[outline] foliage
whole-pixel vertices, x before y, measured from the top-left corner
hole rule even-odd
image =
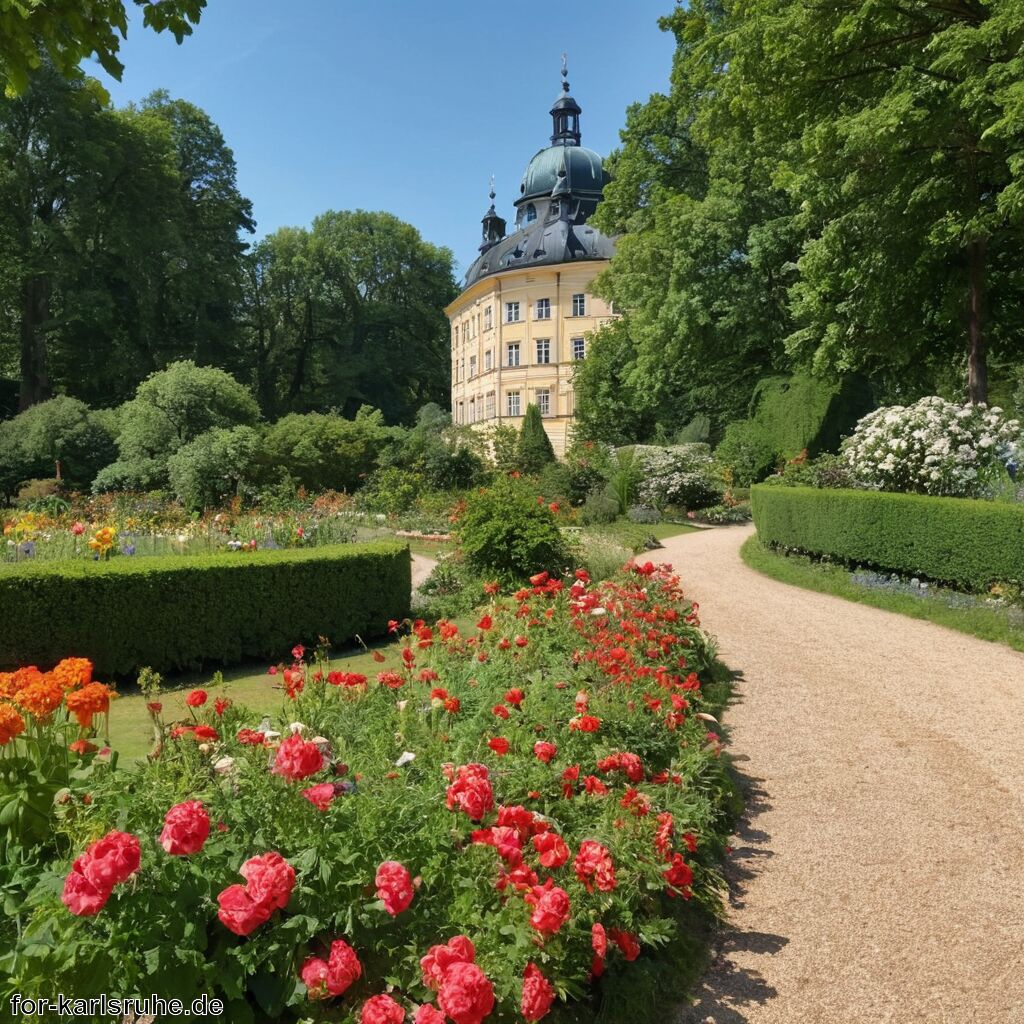
[[[741,420],[728,424],[723,437],[715,451],[716,460],[731,470],[733,482],[741,486],[748,486],[762,480],[774,470],[779,460],[778,452],[768,431],[757,420]]]
[[[80,75],[79,64],[86,58],[94,56],[108,74],[119,81],[124,69],[117,57],[121,37],[127,36],[128,16],[124,0],[99,0],[84,7],[73,0],[50,0],[44,4],[7,5],[2,21],[3,30],[0,34],[0,79],[9,94],[17,94],[28,88],[31,74],[41,66],[52,61],[62,74],[70,78]],[[142,24],[158,32],[169,30],[179,43],[192,32],[206,4],[206,0],[133,0],[135,6],[142,9]]]
[[[384,450],[380,463],[383,468],[397,466],[419,475],[425,488],[432,491],[450,491],[464,489],[482,482],[486,474],[484,455],[485,444],[479,435],[469,427],[453,425],[449,414],[433,403],[428,403],[418,410],[414,426],[406,431],[392,430],[392,443]]]
[[[608,492],[614,496],[618,504],[619,515],[625,515],[634,501],[637,489],[641,480],[641,467],[631,446],[616,450],[608,478]]]
[[[752,510],[749,502],[724,502],[720,504],[704,508],[693,514],[692,518],[697,521],[714,525],[718,525],[747,522],[752,519]]]
[[[858,486],[881,490],[968,497],[988,497],[993,475],[1007,465],[1024,466],[1024,431],[1018,421],[1006,419],[1000,409],[950,403],[931,395],[908,407],[898,406],[882,407],[860,420],[854,434],[843,444],[843,456]]]
[[[596,489],[587,496],[580,514],[580,520],[583,525],[595,525],[612,523],[620,514],[620,503],[618,497],[608,486]]]
[[[723,493],[723,485],[716,472],[709,447],[705,444],[693,443],[668,447],[635,446],[632,450],[641,477],[636,488],[636,496],[639,501],[661,511],[672,505],[686,510],[702,508],[717,502]]]
[[[241,283],[242,231],[252,231],[251,204],[237,192],[235,160],[216,125],[199,108],[158,91],[138,105],[115,111],[96,80],[83,78],[68,83],[47,64],[36,73],[25,95],[0,101],[0,273],[0,368],[20,378],[20,409],[63,391],[94,405],[112,406],[127,399],[145,374],[183,357],[230,366],[238,336],[235,318]]]
[[[762,543],[881,569],[919,575],[973,589],[983,589],[996,582],[1024,582],[1024,505],[919,495],[849,490],[759,486],[752,490],[753,515]]]
[[[326,490],[352,491],[358,488],[368,474],[372,472],[378,457],[388,443],[389,433],[383,424],[381,414],[364,406],[353,420],[347,420],[336,414],[295,413],[284,416],[268,429],[263,441],[263,458],[268,471],[284,472],[301,486],[313,491]]]
[[[496,470],[500,473],[510,473],[518,470],[518,455],[519,433],[512,425],[503,423],[496,423],[489,429],[487,438],[491,453],[491,459]]]
[[[423,490],[423,480],[422,475],[414,471],[396,466],[387,466],[376,471],[358,496],[359,507],[367,511],[385,516],[401,514],[410,510]]]
[[[849,465],[842,455],[824,454],[814,459],[802,457],[787,461],[780,473],[767,478],[764,482],[773,485],[825,488],[851,488],[856,485]]]
[[[314,644],[319,636],[330,636],[335,642],[382,633],[389,618],[403,616],[408,610],[411,571],[407,547],[383,543],[292,551],[245,551],[189,557],[116,558],[101,562],[75,561],[0,566],[0,620],[6,624],[0,639],[0,665],[51,664],[68,651],[82,652],[104,673],[127,673],[146,664],[159,671],[196,666],[205,661],[236,662],[245,657],[269,657],[296,639]]]
[[[366,403],[381,409],[387,422],[411,422],[417,409],[429,402],[447,402],[450,386],[448,367],[449,327],[442,308],[457,295],[451,251],[425,242],[413,226],[385,212],[329,211],[315,218],[311,228],[281,228],[257,243],[247,263],[243,303],[245,368],[266,415],[331,408],[350,418]]]
[[[172,455],[168,461],[168,476],[171,489],[187,510],[196,511],[219,506],[227,499],[240,493],[244,484],[251,484],[255,478],[262,441],[260,433],[252,427],[241,426],[232,428],[215,428],[199,435]]]
[[[516,480],[499,479],[491,487],[470,496],[456,528],[461,552],[471,570],[481,576],[494,577],[507,584],[544,571],[559,573],[569,562],[569,553],[554,514],[530,486]]]
[[[546,580],[510,600],[494,599],[467,636],[451,623],[415,624],[376,681],[339,672],[298,646],[278,674],[291,697],[261,732],[246,710],[196,694],[187,722],[163,722],[160,755],[122,777],[98,780],[90,807],[61,827],[65,853],[29,875],[4,972],[12,990],[40,996],[47,985],[85,997],[103,991],[155,993],[188,1001],[201,991],[223,997],[230,1021],[359,1020],[362,1005],[386,990],[408,1020],[419,1003],[447,1004],[459,979],[468,980],[488,1005],[473,1018],[501,1020],[517,1018],[530,963],[557,999],[551,1019],[629,1021],[678,968],[665,962],[670,948],[689,950],[682,966],[692,972],[709,914],[719,913],[724,886],[718,870],[736,801],[717,737],[705,724],[722,698],[712,672],[714,649],[674,576],[651,565],[600,585]],[[115,885],[92,917],[75,917],[59,900],[68,876],[90,869],[97,837],[116,829],[142,852],[127,884]],[[316,962],[340,938],[358,965],[323,1003],[311,1001]],[[259,905],[272,893],[273,904],[246,920],[226,908]],[[449,966],[459,959],[475,961],[474,970]]]
[[[868,586],[863,573],[852,573],[845,567],[794,554],[783,554],[765,547],[756,535],[747,539],[739,551],[743,561],[753,569],[781,582],[927,621],[993,642],[1003,643],[1019,651],[1024,651],[1024,616],[1019,605],[1010,605],[997,598],[976,596],[931,585],[923,591],[920,587]]]
[[[36,405],[8,421],[0,422],[0,497],[12,494],[18,483],[31,478],[53,477],[59,461],[61,478],[70,487],[87,488],[98,471],[114,459],[116,449],[107,418],[88,409],[85,404],[75,399],[60,397]]]
[[[555,461],[554,450],[543,424],[543,420],[539,408],[532,403],[527,405],[519,436],[517,454],[518,467],[522,473],[537,474],[548,464]]]
[[[255,424],[259,418],[259,409],[248,390],[228,373],[213,367],[201,367],[190,361],[179,361],[150,376],[139,385],[134,398],[119,411],[119,432],[117,440],[120,458],[97,477],[93,487],[98,490],[123,489],[151,489],[166,480],[167,462],[170,456],[202,434],[213,429]]]
[[[588,495],[605,485],[612,471],[613,453],[607,446],[574,436],[566,450],[563,463],[567,471],[566,484],[566,495],[574,505],[584,501]]]

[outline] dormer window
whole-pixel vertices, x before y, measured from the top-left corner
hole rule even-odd
[[[550,215],[552,218],[556,218],[560,216],[560,200],[552,200],[550,207]]]
[[[525,212],[525,223],[531,223],[537,219],[537,212],[534,204],[531,203],[527,205]]]

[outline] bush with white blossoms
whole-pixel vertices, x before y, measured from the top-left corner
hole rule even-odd
[[[1024,435],[1019,421],[1007,419],[1001,409],[975,405],[958,405],[930,395],[909,406],[881,407],[860,420],[853,435],[842,444],[842,455],[859,485],[869,489],[963,497],[989,497],[994,483],[1010,466],[1016,471],[1024,455]]]
[[[715,470],[710,447],[702,443],[691,443],[664,447],[637,444],[633,449],[638,475],[636,498],[639,503],[662,510],[669,506],[677,506],[690,510],[707,507],[720,501],[723,491],[723,485]]]

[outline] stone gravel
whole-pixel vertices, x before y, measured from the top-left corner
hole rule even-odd
[[[703,624],[719,641],[723,661],[740,675],[726,721],[732,754],[748,801],[727,870],[730,890],[728,923],[717,936],[714,959],[691,1005],[674,1016],[675,1024],[1024,1024],[1024,654],[931,624],[778,583],[745,567],[737,551],[753,528],[741,525],[671,538],[650,558],[674,564],[688,593],[700,603]]]

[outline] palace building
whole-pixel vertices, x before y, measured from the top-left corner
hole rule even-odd
[[[483,429],[502,423],[519,427],[529,403],[537,405],[557,455],[564,453],[574,412],[573,374],[578,363],[585,358],[589,334],[614,317],[609,305],[589,292],[592,279],[606,267],[614,251],[614,241],[587,224],[609,179],[600,155],[581,146],[580,108],[571,95],[563,60],[562,91],[551,110],[553,129],[549,146],[536,153],[527,166],[516,202],[515,230],[507,236],[505,220],[495,211],[493,186],[490,193],[491,205],[482,221],[483,235],[480,253],[467,272],[463,292],[446,310],[451,324],[452,380],[452,420]]]

